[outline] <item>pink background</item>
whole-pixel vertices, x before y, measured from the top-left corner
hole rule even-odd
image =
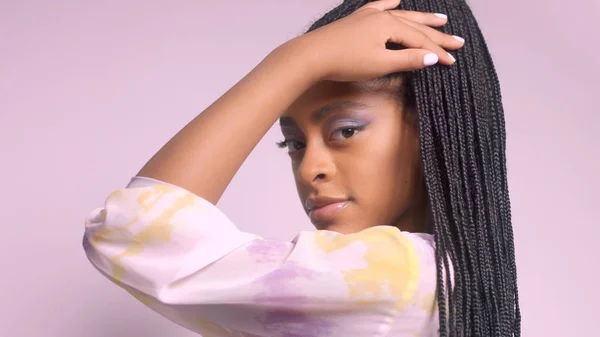
[[[85,214],[102,204],[109,191],[124,186],[153,153],[179,129],[249,71],[274,47],[304,30],[307,25],[341,0],[173,1],[45,1],[0,1],[0,151],[2,172],[0,255],[0,335],[10,337],[129,337],[190,336],[194,335],[150,311],[96,272],[86,259],[80,244]],[[597,333],[600,222],[597,217],[599,197],[599,129],[600,61],[596,26],[600,16],[600,1],[578,0],[576,6],[557,0],[471,0],[472,5],[489,42],[502,83],[507,118],[509,175],[512,198],[523,320],[523,336],[590,336]],[[219,205],[241,228],[269,237],[291,239],[297,231],[311,228],[297,201],[287,156],[273,144],[280,138],[274,127],[241,169]]]

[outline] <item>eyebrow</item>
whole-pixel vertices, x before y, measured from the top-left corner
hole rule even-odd
[[[314,123],[318,123],[324,119],[328,115],[334,112],[347,109],[366,108],[370,107],[370,105],[364,103],[348,100],[343,101],[337,101],[326,104],[320,107],[311,113],[311,121]],[[282,116],[279,120],[281,126],[296,126],[295,122],[291,117]]]

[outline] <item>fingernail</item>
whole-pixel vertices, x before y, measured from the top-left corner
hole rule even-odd
[[[436,15],[438,17],[443,19],[447,19],[447,15],[440,13],[434,13],[434,15]]]
[[[453,63],[457,61],[456,60],[454,56],[452,54],[448,53],[449,57],[451,58]]]
[[[430,66],[435,64],[438,62],[439,58],[436,54],[432,53],[428,53],[430,54],[425,55],[424,60],[424,65],[426,66]]]
[[[465,39],[459,36],[453,35],[454,38],[463,43],[465,42]]]

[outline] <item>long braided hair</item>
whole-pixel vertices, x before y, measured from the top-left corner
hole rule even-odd
[[[464,37],[466,41],[464,47],[454,53],[457,61],[452,67],[438,65],[414,72],[396,74],[410,91],[410,95],[403,94],[403,99],[410,96],[417,112],[421,151],[426,185],[433,219],[436,248],[438,300],[440,323],[440,336],[478,336],[491,337],[520,336],[520,316],[514,246],[505,154],[505,125],[500,86],[493,62],[478,24],[465,0],[403,0],[399,9],[447,14],[450,20],[440,31]],[[313,23],[308,32],[347,16],[370,1],[366,0],[347,0]]]

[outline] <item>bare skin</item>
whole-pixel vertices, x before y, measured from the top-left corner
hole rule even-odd
[[[286,147],[290,156],[298,193],[306,212],[317,229],[325,229],[350,234],[375,225],[393,225],[403,230],[415,232],[431,232],[420,152],[417,121],[414,114],[399,103],[394,92],[366,90],[364,86],[354,82],[321,81],[302,94],[281,117],[280,124],[284,140],[280,145]]]
[[[347,17],[312,32],[290,40],[274,50],[245,77],[188,124],[158,151],[140,171],[138,175],[157,179],[180,186],[216,204],[244,161],[270,128],[284,112],[294,105],[298,113],[289,112],[301,123],[299,97],[326,81],[349,83],[378,77],[394,72],[417,70],[428,66],[434,53],[434,61],[449,66],[455,62],[447,51],[461,48],[464,42],[430,28],[445,24],[446,20],[432,14],[391,10],[399,5],[400,0],[382,0],[369,3]],[[405,200],[410,192],[403,183],[415,173],[405,168],[402,162],[415,145],[407,142],[396,158],[385,158],[392,166],[384,168],[387,176],[402,172],[400,179],[384,193],[390,198]],[[356,199],[353,212],[359,212],[358,196],[364,209],[373,203],[365,200],[378,191],[335,190],[326,192],[353,192]],[[358,229],[370,220],[388,222],[396,219],[395,214],[382,214],[359,218],[351,228]],[[397,108],[393,109],[391,104],[373,97],[371,103],[380,105],[378,110],[389,112],[390,123],[394,111],[400,116]],[[405,50],[389,50],[384,47],[387,41],[407,46]],[[398,131],[393,142],[400,143],[409,134]],[[315,194],[313,190],[303,188],[301,195]],[[386,157],[386,153],[379,153],[380,159]],[[360,168],[365,172],[371,174],[368,168]],[[391,200],[380,207],[392,205]],[[396,187],[407,191],[392,191]],[[394,127],[402,127],[397,122]]]

